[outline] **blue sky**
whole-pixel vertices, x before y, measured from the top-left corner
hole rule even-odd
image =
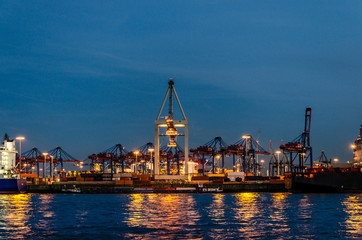
[[[167,88],[168,78],[174,77],[176,88],[190,123],[190,143],[192,148],[204,144],[217,135],[230,144],[235,142],[244,134],[260,135],[260,141],[266,149],[270,139],[276,149],[282,139],[286,142],[298,136],[303,131],[305,107],[312,107],[312,143],[315,157],[324,149],[328,157],[347,161],[352,159],[350,145],[357,136],[362,119],[361,101],[362,77],[362,30],[362,3],[357,1],[117,1],[0,1],[0,134],[7,133],[11,136],[24,135],[27,139],[23,144],[23,150],[36,146],[43,152],[59,145],[79,159],[85,159],[87,155],[102,151],[119,142],[130,150],[154,140],[153,125]]]

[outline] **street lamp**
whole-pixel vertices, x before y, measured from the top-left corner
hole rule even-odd
[[[218,169],[218,174],[220,170],[220,165],[219,161],[221,157],[221,156],[222,155],[218,154],[214,157],[216,157]]]
[[[150,160],[152,161],[153,171],[155,169],[154,165],[154,161],[153,160],[152,155],[154,151],[154,149],[153,148],[149,148],[148,150],[150,153]]]
[[[43,178],[47,177],[46,176],[46,156],[49,154],[47,153],[43,153],[44,158],[43,165]]]
[[[334,158],[333,160],[336,164],[339,160],[338,158]]]
[[[261,165],[260,167],[260,171],[261,175],[264,167],[263,164],[264,164],[264,160],[262,158],[260,161]]]
[[[25,137],[20,136],[15,138],[17,139],[15,140],[19,140],[19,171],[21,174],[21,141],[26,139],[25,138]]]
[[[135,164],[135,168],[134,172],[137,173],[137,162],[139,151],[134,151],[134,153],[136,156]]]
[[[245,147],[246,153],[245,151],[246,155],[245,153],[246,156],[243,157],[247,158],[248,156],[248,139],[252,138],[251,137],[251,135],[243,135],[242,138],[245,139]],[[245,166],[244,167],[245,169]],[[239,172],[239,169],[238,170]]]
[[[50,168],[50,173],[52,181],[53,179],[53,167],[54,169],[53,164],[53,160],[54,156],[52,155],[50,155],[51,159]]]
[[[281,153],[281,151],[277,150],[279,151],[274,152],[278,155],[277,164],[277,174],[279,177],[280,174],[280,170],[279,163],[280,159],[279,161],[279,156]]]

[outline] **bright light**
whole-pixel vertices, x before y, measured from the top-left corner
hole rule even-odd
[[[259,161],[263,164],[264,162],[264,160]]]
[[[281,151],[277,150],[279,151],[274,152],[277,154],[281,154]]]
[[[134,154],[137,155],[141,152],[138,151],[134,151]]]
[[[42,154],[45,156],[47,156],[49,154],[45,152],[45,153]]]
[[[20,137],[16,137],[16,140],[25,140],[25,137],[19,136]]]
[[[152,153],[153,151],[154,153],[154,149],[153,148],[149,148],[148,151]]]
[[[334,160],[333,158],[334,162],[338,162],[339,161],[338,158],[334,158]]]
[[[354,144],[352,144],[351,147],[352,149],[356,149],[356,145]]]
[[[245,139],[250,139],[252,137],[249,135],[243,135],[242,138]]]
[[[216,155],[216,158],[219,159],[221,158],[221,155]]]

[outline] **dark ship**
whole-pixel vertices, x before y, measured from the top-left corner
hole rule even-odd
[[[319,164],[309,168],[304,168],[304,170],[298,172],[292,171],[285,174],[285,183],[288,190],[292,192],[362,192],[362,126],[361,124],[360,133],[352,146],[353,152],[354,154],[353,161],[349,163],[341,163],[333,162],[325,157],[323,152]]]

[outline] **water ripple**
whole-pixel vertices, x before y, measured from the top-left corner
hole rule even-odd
[[[237,194],[146,194],[112,195],[21,194],[15,195],[0,195],[0,239],[6,239],[144,239],[271,239],[362,239],[362,194],[300,194],[278,193],[239,193]]]

